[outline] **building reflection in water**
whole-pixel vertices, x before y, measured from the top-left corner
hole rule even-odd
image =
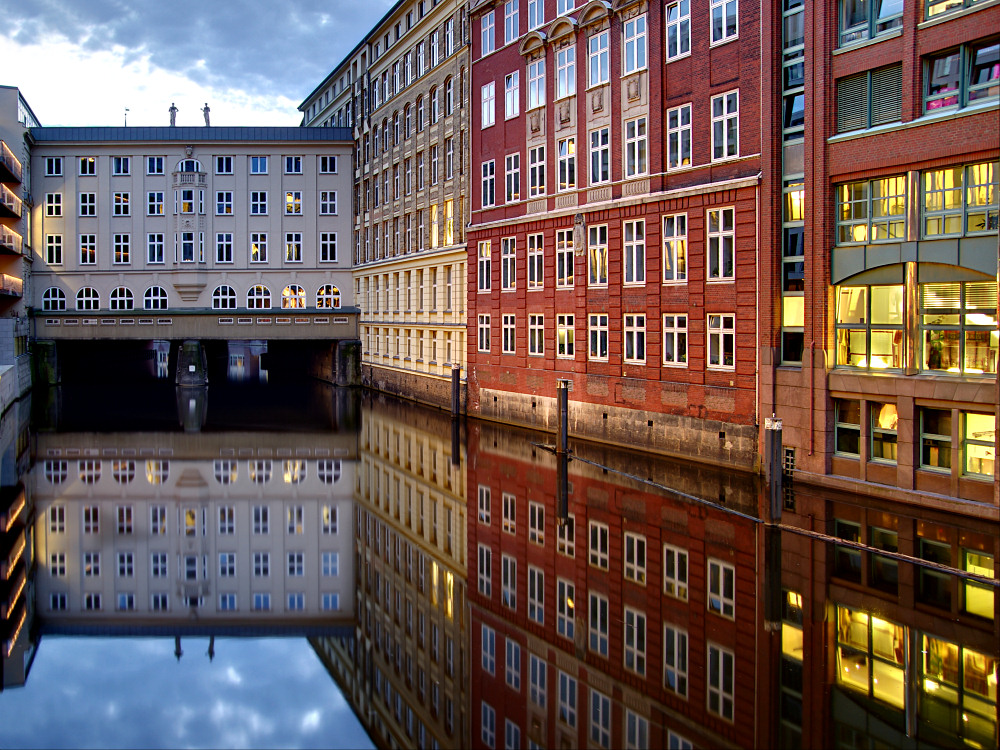
[[[441,412],[366,396],[357,432],[357,407],[347,407],[338,429],[297,432],[212,431],[211,403],[227,402],[214,389],[202,416],[167,433],[39,433],[35,464],[19,489],[3,488],[5,631],[5,677],[18,660],[25,675],[39,635],[47,633],[158,634],[166,636],[271,633],[306,636],[377,746],[386,747],[839,747],[997,747],[998,531],[986,508],[971,505],[965,517],[805,487],[786,488],[779,523],[764,523],[765,489],[752,477],[579,443],[573,444],[562,498],[559,465],[548,436],[482,423],[458,424]]]

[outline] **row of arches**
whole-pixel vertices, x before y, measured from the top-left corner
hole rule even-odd
[[[283,289],[277,299],[280,309],[299,309],[308,307],[308,296],[302,285],[290,284]],[[112,311],[127,311],[136,309],[136,299],[131,289],[125,286],[118,286],[111,291],[108,298],[108,309]],[[231,285],[220,285],[212,292],[212,309],[221,310],[238,309],[239,295]],[[250,287],[246,294],[246,309],[268,309],[272,307],[272,294],[269,286],[258,284]],[[155,285],[145,290],[142,299],[142,310],[166,310],[169,306],[169,297],[165,288]],[[341,292],[336,285],[326,284],[319,287],[315,296],[316,307],[322,309],[335,309],[341,307]],[[79,311],[95,311],[101,309],[101,295],[97,289],[87,286],[80,289],[75,296],[75,309]],[[50,287],[42,293],[42,311],[67,311],[68,298],[65,291],[58,287]]]

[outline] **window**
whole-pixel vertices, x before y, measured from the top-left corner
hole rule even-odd
[[[571,514],[565,519],[560,519],[557,523],[557,553],[571,557],[575,557],[575,517]]]
[[[634,284],[645,284],[645,230],[644,220],[624,221],[624,281],[625,285]]]
[[[902,25],[903,4],[901,0],[840,0],[840,45],[846,45],[876,37]]]
[[[996,415],[967,412],[962,412],[962,420],[963,454],[964,458],[962,470],[962,474],[975,478],[993,480],[995,469],[995,454],[994,445],[996,430]]]
[[[115,311],[125,311],[134,309],[134,298],[132,292],[126,287],[116,287],[111,292],[109,296],[109,309]]]
[[[590,538],[589,547],[589,564],[602,569],[607,570],[609,566],[609,529],[607,525],[597,522],[591,521],[589,527],[589,534]]]
[[[537,290],[543,288],[544,272],[543,235],[541,233],[528,235],[527,266],[527,285],[529,290]]]
[[[593,286],[606,286],[608,282],[608,225],[599,226],[589,226],[588,231],[588,285]]]
[[[88,552],[84,554],[83,562],[84,564],[84,577],[99,577],[101,574],[101,561],[99,552]]]
[[[664,215],[663,220],[663,282],[686,281],[687,246],[686,239],[686,213],[675,215]],[[720,232],[718,241],[724,251],[727,238],[725,233]],[[732,239],[730,238],[730,254],[732,251]]]
[[[76,309],[83,311],[91,311],[100,309],[100,296],[98,291],[91,287],[83,287],[77,292],[76,299]]]
[[[608,343],[609,339],[608,322],[608,314],[590,314],[588,328],[588,358],[592,360],[607,360],[608,356]]]
[[[302,174],[302,156],[285,156],[285,174]]]
[[[216,233],[216,262],[221,263],[233,263],[233,246],[232,233]]]
[[[538,503],[529,502],[529,541],[539,545],[544,546],[545,542],[545,511],[544,506]]]
[[[216,191],[216,215],[232,215],[233,211],[233,195],[232,191]]]
[[[268,200],[266,191],[250,191],[250,215],[266,215],[268,211],[267,204]]]
[[[556,235],[556,288],[571,288],[574,284],[574,271],[575,259],[573,235],[573,230],[557,230]]]
[[[515,611],[517,608],[517,562],[515,558],[507,555],[502,555],[502,605]]]
[[[625,167],[624,172],[626,178],[647,174],[647,138],[646,117],[641,117],[634,120],[625,121]]]
[[[607,127],[590,132],[590,185],[596,185],[610,181],[610,155],[609,128]]]
[[[546,663],[539,657],[533,654],[529,654],[529,676],[530,692],[529,696],[532,703],[544,709],[546,702],[546,692],[547,678]]]
[[[519,0],[507,0],[504,7],[505,31],[504,42],[509,43],[515,40],[519,35]]]
[[[665,595],[684,600],[688,599],[688,554],[685,550],[665,544],[664,549],[664,582],[663,591]]]
[[[734,619],[735,589],[735,567],[717,560],[710,558],[708,562],[708,610],[714,612],[730,619]]]
[[[988,619],[993,617],[995,593],[985,585],[973,580],[967,579],[962,582],[964,612]],[[975,573],[988,579],[994,579],[994,556],[986,552],[966,549],[962,551],[963,570],[971,573]]]
[[[624,549],[625,553],[624,568],[624,575],[625,579],[644,585],[646,581],[646,541],[644,536],[626,532],[624,536]]]
[[[708,280],[729,280],[734,278],[735,224],[735,208],[712,209],[708,211]]]
[[[268,506],[259,506],[253,506],[252,513],[253,531],[254,535],[269,534],[269,510]],[[255,461],[250,463],[250,477],[252,482],[256,484],[261,484],[263,478],[265,482],[270,479],[270,462]]]
[[[505,678],[506,684],[515,690],[520,691],[521,659],[521,649],[519,644],[509,637],[506,640],[506,667]]]
[[[530,31],[543,25],[545,21],[544,14],[544,0],[528,0],[528,5],[527,9],[528,17],[528,30]]]
[[[501,288],[505,290],[511,290],[516,288],[516,239],[512,237],[501,238]]]
[[[218,521],[218,533],[221,535],[233,535],[235,532],[235,506],[223,506],[219,508]],[[234,461],[231,471],[234,475],[236,470]]]
[[[623,25],[624,45],[623,75],[626,75],[637,71],[646,68],[646,15],[641,15],[635,18],[625,21]]]
[[[307,307],[307,302],[305,290],[300,285],[288,285],[282,290],[281,301],[281,309],[301,309]],[[301,467],[304,474],[304,463]]]
[[[482,187],[481,204],[483,208],[486,208],[495,206],[495,160],[490,160],[482,163]]]
[[[600,594],[591,592],[589,596],[589,650],[607,658],[609,651],[609,603],[607,598]]]
[[[165,578],[169,576],[168,563],[168,557],[167,553],[151,553],[151,576],[155,578]]]
[[[557,314],[556,319],[557,342],[556,356],[560,358],[575,358],[575,332],[574,315]]]
[[[690,54],[690,0],[679,0],[681,1],[668,4],[666,10],[666,41],[667,45],[666,58],[668,62]]]
[[[625,362],[640,364],[645,363],[645,334],[646,316],[641,314],[625,314],[624,319],[624,349],[623,358]]]
[[[286,233],[285,238],[285,262],[302,262],[302,234],[297,232],[292,233]]]
[[[905,237],[906,211],[907,207],[906,180],[904,175],[842,185],[837,189],[837,220],[838,224],[837,245],[887,241],[902,241]]]
[[[287,555],[287,570],[288,576],[297,577],[304,576],[304,552],[289,552]]]
[[[576,77],[575,70],[575,46],[566,46],[556,51],[557,76],[556,85],[556,99],[564,98],[575,94]]]
[[[79,176],[92,176],[96,175],[96,157],[81,157],[78,162],[79,166]]]
[[[130,263],[130,234],[113,234],[113,262],[116,264],[126,264]]]
[[[81,217],[92,216],[97,216],[96,193],[79,193],[79,214]]]
[[[529,355],[540,356],[544,355],[544,315],[540,314],[529,314],[528,337],[529,346],[528,351]]]
[[[575,168],[576,164],[575,149],[575,137],[572,137],[558,140],[557,145],[558,173],[558,191],[564,191],[571,190],[576,188],[576,177]]]
[[[869,414],[871,418],[870,444],[870,460],[891,463],[895,463],[897,458],[897,434],[896,430],[898,419],[896,405],[873,402],[868,402]]]
[[[688,662],[688,635],[686,631],[671,624],[664,623],[664,660],[663,683],[665,688],[685,698],[687,697]]]
[[[607,83],[609,79],[609,31],[602,31],[589,37],[588,42],[589,72],[589,87]]]
[[[491,240],[484,240],[478,242],[478,287],[479,291],[491,291]]]
[[[484,701],[481,704],[481,735],[484,746],[488,748],[495,748],[496,718],[495,709]]]
[[[53,553],[50,557],[50,575],[54,577],[66,577],[66,560],[65,553]]]
[[[147,193],[147,215],[152,216],[160,216],[164,215],[164,193],[161,191],[151,191]]]
[[[236,553],[224,552],[219,554],[219,577],[235,577],[236,573]]]
[[[319,174],[337,174],[337,156],[319,156]]]
[[[837,343],[836,365],[878,370],[887,368],[902,369],[903,363],[904,285],[878,286],[838,287],[836,291],[837,309],[836,335]],[[934,332],[929,337],[933,342]]]
[[[321,232],[320,236],[319,251],[320,249],[319,258],[320,262],[337,262],[337,234],[334,232]]]
[[[266,233],[250,233],[250,263],[266,263],[268,259],[267,254],[267,242],[268,238]]]
[[[482,104],[481,117],[481,127],[485,128],[491,126],[495,123],[495,81],[492,81],[482,86],[481,91]]]
[[[302,212],[302,195],[301,191],[286,191],[285,215],[300,215]]]
[[[61,265],[63,261],[63,256],[62,235],[50,234],[46,236],[46,263],[50,265]]]
[[[227,285],[218,286],[213,292],[212,299],[212,309],[235,309],[237,306],[237,302],[235,290],[231,287]]]
[[[256,577],[269,577],[269,553],[265,552],[255,552],[253,555],[253,575]]]
[[[505,156],[505,202],[510,203],[520,201],[520,154],[516,153]]]
[[[482,667],[485,672],[491,676],[495,675],[495,659],[496,635],[495,630],[485,625],[481,625],[482,647]]]
[[[734,683],[735,675],[734,653],[713,643],[708,643],[708,674],[707,703],[708,711],[730,721],[734,719]]]
[[[544,625],[544,573],[541,569],[528,565],[528,615],[529,619],[541,625]]]
[[[922,232],[924,237],[957,236],[996,232],[1000,223],[998,219],[998,175],[1000,171],[996,162],[987,162],[973,165],[953,167],[924,172],[922,176]]]
[[[42,301],[42,307],[43,311],[62,311],[66,309],[66,295],[62,290],[56,287],[50,287],[43,292]]]
[[[611,748],[611,702],[609,697],[591,688],[591,703],[590,716],[591,720],[590,735],[591,742],[603,748]]]
[[[577,680],[568,675],[560,670],[559,675],[559,720],[563,722],[572,728],[576,728],[577,710]]]
[[[895,64],[889,66],[841,78],[837,82],[837,132],[842,133],[900,121],[902,116],[902,64]],[[798,121],[789,119],[793,113],[784,112],[784,125],[786,129],[798,125]],[[798,104],[792,104],[797,117],[801,117],[803,111]]]
[[[713,369],[735,369],[735,316],[730,314],[708,315],[708,368]]]
[[[515,71],[505,76],[505,119],[510,119],[519,115],[519,72]]]
[[[485,56],[491,53],[495,50],[495,39],[494,35],[495,21],[495,15],[493,10],[483,15],[481,22],[481,56]]]
[[[255,592],[253,595],[253,611],[268,611],[271,609],[270,594],[266,593]]]
[[[837,634],[836,663],[837,684],[884,702],[899,709],[904,709],[904,690],[905,685],[903,651],[897,645],[905,642],[908,636],[904,627],[860,611],[853,611],[838,604],[835,621]],[[713,711],[729,719],[732,714],[732,689],[727,690],[723,682],[722,694],[728,693],[730,702],[728,715],[720,711]],[[710,690],[719,686],[710,680]],[[732,662],[732,655],[722,650]]]
[[[528,63],[528,94],[527,109],[531,110],[545,105],[545,58]],[[543,0],[537,0],[540,6]],[[529,15],[531,5],[529,0]]]
[[[49,217],[62,217],[62,193],[47,193],[45,200],[45,215]]]
[[[268,156],[250,156],[250,174],[268,174]]]
[[[715,44],[728,41],[737,37],[738,33],[738,0],[711,0],[711,43]]]
[[[570,640],[574,640],[575,608],[575,585],[567,580],[557,578],[557,633],[561,636]]]
[[[338,287],[328,284],[320,287],[317,293],[317,308],[325,309],[336,308],[340,308],[341,304],[341,295]]]
[[[233,174],[233,156],[216,156],[215,161],[215,174],[220,175],[224,175]]]
[[[492,572],[491,568],[492,556],[492,552],[490,548],[481,544],[478,547],[478,592],[485,597],[490,598],[492,589]]]
[[[118,176],[126,176],[130,174],[130,157],[124,156],[112,156],[112,174]]]
[[[739,92],[737,90],[711,98],[712,120],[712,160],[715,161],[739,156]]]
[[[130,216],[130,192],[115,192],[113,195],[113,215],[118,216]]]
[[[46,164],[45,171],[46,176],[63,176],[63,161],[61,157],[47,157],[45,163]]]
[[[118,577],[133,577],[134,573],[134,557],[132,552],[119,552],[117,556],[118,564]]]
[[[529,197],[535,197],[545,195],[545,146],[537,146],[529,149]]]

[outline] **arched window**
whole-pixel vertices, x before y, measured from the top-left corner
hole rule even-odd
[[[193,159],[185,159],[178,163],[176,171],[179,172],[203,172],[202,167],[199,160]]]
[[[400,113],[398,111],[394,113],[393,120],[393,144],[394,146],[398,145],[400,141],[401,121]]]
[[[281,309],[306,308],[306,293],[302,287],[297,285],[289,285],[284,288],[282,292],[281,303]]]
[[[235,309],[237,305],[237,299],[236,294],[232,287],[225,285],[221,285],[214,290],[212,298],[212,309]]]
[[[92,310],[98,310],[100,307],[100,296],[97,290],[91,287],[83,287],[78,292],[76,296],[76,309],[85,311]]]
[[[412,120],[413,108],[409,103],[405,108],[404,123],[404,137],[409,138],[413,132],[413,124]]]
[[[251,309],[266,309],[271,307],[271,295],[269,289],[263,285],[256,285],[251,287],[247,294],[247,307]]]
[[[342,463],[340,459],[322,459],[317,461],[318,469],[318,475],[321,481],[326,484],[331,484],[335,483],[340,479],[342,471]]]
[[[149,310],[164,310],[168,308],[168,296],[166,290],[159,286],[151,286],[144,292],[144,309]]]
[[[62,289],[55,287],[50,287],[43,292],[42,301],[42,307],[43,311],[64,311],[66,308],[66,295]]]
[[[453,78],[450,77],[445,80],[445,93],[444,112],[445,116],[452,115],[454,108],[454,91]]]
[[[430,91],[428,96],[430,107],[430,123],[433,124],[437,122],[439,117],[439,99],[437,87],[433,87]]]
[[[390,130],[388,118],[383,120],[382,127],[382,151],[387,152],[390,147]]]
[[[124,286],[120,286],[112,290],[109,300],[110,310],[117,311],[132,310],[134,306],[134,298],[131,290]]]
[[[120,484],[129,484],[134,480],[135,472],[135,462],[131,460],[112,460],[112,474],[115,481]]]
[[[320,287],[317,294],[317,308],[339,308],[341,305],[341,297],[338,287],[328,284]]]
[[[423,97],[418,97],[416,101],[416,128],[417,132],[422,131],[424,126],[424,101]]]

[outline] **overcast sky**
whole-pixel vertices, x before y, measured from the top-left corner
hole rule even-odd
[[[127,107],[128,125],[168,125],[171,102],[178,107],[177,125],[203,125],[203,104],[210,104],[212,125],[297,125],[301,121],[297,106],[345,56],[394,2],[387,0],[89,0],[0,0],[0,44],[5,64],[0,84],[18,86],[42,125],[123,125]]]

